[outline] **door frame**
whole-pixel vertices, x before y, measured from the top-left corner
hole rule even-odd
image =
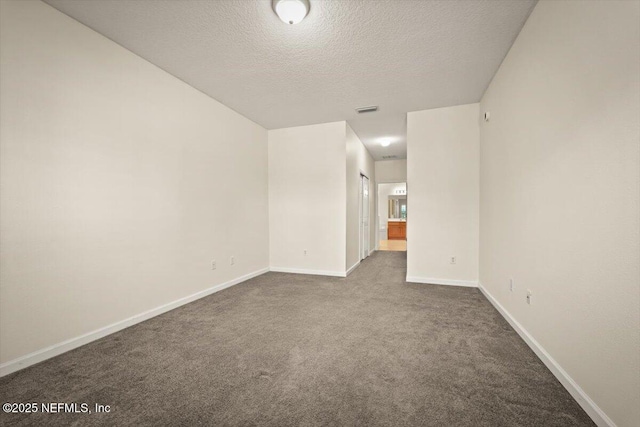
[[[406,188],[407,204],[408,207],[409,191],[409,186],[406,180],[402,181],[394,180],[389,181],[376,181],[375,186],[375,203],[374,201],[376,217],[375,218],[375,224],[376,230],[375,237],[375,250],[379,250],[379,246],[380,238],[379,240],[380,229],[379,227],[380,223],[379,219],[380,215],[379,210],[379,185],[384,184],[405,184]],[[406,238],[408,242],[408,231]],[[407,229],[408,227],[408,220],[407,222]],[[408,212],[407,215],[408,218]]]
[[[359,183],[358,196],[359,212],[358,216],[359,220],[359,243],[358,247],[359,253],[358,257],[360,262],[367,258],[372,253],[371,236],[371,192],[372,184],[371,180],[364,171],[360,170],[359,175]],[[368,228],[367,238],[368,242],[367,253],[363,253],[364,232],[363,217],[363,201],[364,197],[363,184],[363,177],[367,179],[368,185],[368,199],[369,203]]]

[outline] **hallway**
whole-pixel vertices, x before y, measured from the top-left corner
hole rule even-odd
[[[407,244],[406,240],[379,240],[379,251],[407,251]]]

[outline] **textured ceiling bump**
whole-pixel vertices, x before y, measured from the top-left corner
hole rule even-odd
[[[478,102],[535,4],[535,0],[508,1],[326,0],[311,0],[310,14],[299,25],[287,26],[272,11],[271,0],[246,1],[230,0],[126,0],[44,0],[51,5],[268,129],[347,120],[377,161],[385,154],[406,158],[406,112]],[[379,104],[379,112],[358,116],[354,108]],[[386,135],[398,140],[387,148],[380,147],[376,140]]]

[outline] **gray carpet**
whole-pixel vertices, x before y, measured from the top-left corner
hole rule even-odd
[[[112,405],[109,414],[0,414],[1,425],[118,425],[341,426],[567,426],[594,425],[580,407],[477,289],[405,283],[406,252],[377,252],[345,279],[275,273],[268,273],[32,367],[0,379],[0,402],[86,402]]]

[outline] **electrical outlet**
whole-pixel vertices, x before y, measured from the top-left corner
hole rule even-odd
[[[456,264],[456,257],[454,256],[453,255],[450,259],[450,264]]]
[[[233,265],[235,264],[235,258],[236,257],[232,256],[230,258],[230,264]]]
[[[217,268],[216,260],[212,260],[211,265],[211,269],[214,270]]]
[[[527,304],[531,305],[532,294],[531,290],[527,290],[527,294],[526,298]]]
[[[307,250],[305,249],[303,250],[304,256],[307,256]]]
[[[510,278],[509,281],[510,291],[513,292],[514,290],[514,282],[513,278]]]

